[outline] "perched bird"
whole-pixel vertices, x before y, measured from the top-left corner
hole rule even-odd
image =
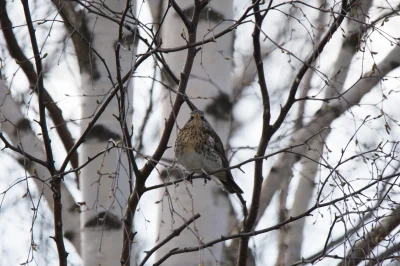
[[[216,171],[220,169],[229,167],[229,163],[226,157],[222,141],[205,118],[203,112],[199,110],[195,110],[191,112],[191,117],[179,133],[175,145],[175,155],[178,162],[188,170],[199,174],[203,174],[203,170],[208,173]],[[230,193],[243,193],[240,187],[235,183],[230,170],[226,170],[213,174],[212,179],[225,190]]]

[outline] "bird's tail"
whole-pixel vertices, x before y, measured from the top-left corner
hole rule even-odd
[[[230,171],[227,171],[226,173],[225,180],[221,179],[220,180],[227,192],[228,192],[231,194],[237,193],[238,194],[242,194],[243,192],[241,188],[236,184]]]
[[[231,181],[233,182],[230,182],[233,189],[233,190],[234,191],[229,193],[234,193],[243,194],[243,192],[241,188],[236,184],[234,180]]]

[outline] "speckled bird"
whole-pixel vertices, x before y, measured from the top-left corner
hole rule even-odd
[[[177,161],[189,171],[200,174],[203,173],[203,170],[209,173],[216,171],[220,169],[229,167],[229,163],[226,157],[223,145],[221,139],[212,128],[205,118],[203,112],[199,110],[193,110],[190,118],[178,135],[175,145],[175,154]],[[211,177],[216,183],[229,193],[243,193],[240,187],[235,183],[230,170],[226,170],[214,174]]]

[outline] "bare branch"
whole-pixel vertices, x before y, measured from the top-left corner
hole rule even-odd
[[[398,206],[393,212],[388,215],[381,221],[377,220],[377,226],[366,235],[363,239],[358,241],[352,248],[348,253],[341,263],[337,264],[340,266],[346,265],[349,266],[356,266],[359,262],[358,260],[366,257],[375,246],[376,246],[389,235],[391,231],[395,229],[400,223],[400,206]]]
[[[173,232],[169,235],[162,241],[150,250],[149,251],[145,251],[146,255],[145,257],[140,264],[140,266],[144,266],[146,262],[155,251],[156,251],[171,240],[173,238],[179,236],[182,231],[186,228],[193,222],[199,218],[200,218],[201,214],[197,214],[187,221],[181,226],[173,230]]]
[[[376,256],[375,260],[370,260],[370,262],[366,265],[369,266],[373,266],[378,264],[378,265],[382,262],[389,259],[393,259],[393,258],[393,254],[397,253],[398,254],[400,250],[400,243],[396,243],[398,244],[395,244],[381,253],[377,256]],[[397,261],[398,259],[398,255],[394,257]]]
[[[12,29],[12,24],[8,16],[8,13],[6,7],[6,1],[0,1],[0,23],[2,26],[1,28],[7,44],[8,50],[10,54],[18,63],[24,72],[28,79],[30,84],[30,87],[34,88],[37,83],[37,75],[32,64],[29,60],[25,55],[20,47]],[[73,139],[69,130],[67,127],[67,123],[64,118],[61,110],[54,101],[50,95],[44,87],[43,89],[43,96],[46,108],[49,112],[50,116],[55,124],[55,127],[66,150],[69,151],[72,147],[74,143]],[[74,153],[71,159],[71,164],[75,169],[78,165],[78,154]],[[38,91],[34,89],[37,94]]]
[[[398,50],[397,45],[376,68],[380,70],[378,77],[371,71],[364,74],[363,77],[352,86],[346,90],[343,90],[343,87],[336,87],[336,91],[343,92],[334,99],[330,99],[330,104],[322,107],[314,116],[312,120],[301,129],[293,133],[290,141],[290,145],[303,141],[304,138],[308,138],[308,134],[319,131],[321,127],[327,127],[346,110],[357,104],[363,96],[367,93],[379,82],[380,78],[384,76],[392,70],[397,68],[399,63],[393,61],[399,51]],[[293,165],[301,158],[292,154],[285,154],[283,158],[280,158],[272,168],[268,176],[263,184],[261,207],[257,218],[259,219],[269,204],[276,190],[279,189],[281,182],[286,182],[292,174],[292,169],[286,165]],[[306,150],[298,149],[296,153],[304,154]],[[346,104],[341,103],[340,99],[345,99]],[[343,56],[350,56],[346,53],[343,53]],[[328,115],[329,112],[333,112],[332,113]]]
[[[174,0],[170,0],[170,3],[185,25],[188,31],[189,30],[190,30],[192,26],[192,22],[187,18],[183,11],[179,6]]]
[[[144,192],[146,179],[154,169],[157,161],[159,161],[167,148],[167,146],[173,127],[175,124],[175,120],[184,101],[184,96],[189,78],[190,72],[191,72],[195,57],[198,51],[199,50],[194,47],[188,49],[185,63],[178,88],[179,95],[178,93],[171,112],[167,121],[166,120],[164,131],[159,142],[159,144],[152,156],[152,160],[147,162],[144,167],[140,171],[140,175],[136,177],[134,190],[129,198],[127,207],[123,221],[124,221],[123,245],[121,259],[121,265],[126,265],[129,260],[130,252],[130,244],[133,236],[131,232],[132,228],[132,219],[139,201]],[[188,42],[193,44],[196,40],[197,28],[200,12],[204,7],[204,3],[196,2],[191,22],[192,27],[188,28]]]
[[[308,58],[298,72],[291,86],[288,98],[286,102],[282,108],[278,117],[275,122],[272,126],[272,131],[274,132],[280,127],[292,106],[293,105],[298,87],[308,69],[309,69],[312,63],[316,60],[323,50],[329,41],[340,26],[344,19],[347,13],[349,12],[353,5],[357,0],[353,0],[348,3],[347,0],[342,1],[341,13],[338,18],[335,19],[328,31],[313,52]]]
[[[35,157],[29,154],[22,149],[18,147],[14,147],[11,143],[10,144],[1,132],[0,133],[0,138],[6,146],[2,149],[4,149],[8,148],[18,153],[32,161],[37,163],[45,167],[47,167],[47,162],[46,162]]]
[[[41,142],[30,127],[29,122],[24,116],[19,108],[20,106],[9,94],[4,80],[0,80],[0,102],[2,102],[0,112],[1,116],[5,118],[5,121],[1,123],[1,131],[9,137],[9,142],[23,153],[17,153],[13,156],[17,161],[21,167],[31,174],[35,183],[38,191],[43,194],[44,198],[48,203],[50,207],[53,206],[53,191],[48,181],[51,180],[48,169],[35,161],[39,160],[46,164],[42,158],[45,158],[44,150],[39,145]],[[63,205],[64,235],[74,246],[78,253],[80,253],[79,213],[75,211],[71,212],[71,210],[75,210],[76,204],[72,195],[63,182],[61,184],[62,201]],[[28,153],[35,159],[24,156]]]
[[[269,95],[265,78],[264,69],[261,52],[260,39],[260,35],[262,23],[267,13],[267,12],[262,16],[259,12],[259,0],[253,0],[253,6],[255,22],[254,30],[252,35],[253,39],[254,54],[253,54],[257,70],[260,88],[263,104],[263,118],[262,131],[256,155],[256,157],[264,156],[268,143],[272,135],[271,132],[270,123],[271,115]],[[249,214],[244,220],[243,232],[248,232],[253,230],[257,216],[263,179],[262,172],[263,174],[263,160],[255,161],[254,176],[254,181],[252,199]],[[240,266],[245,266],[247,261],[248,243],[249,237],[240,239],[239,245],[237,265]],[[268,8],[272,5],[272,0],[270,0]]]
[[[68,163],[73,155],[80,146],[85,140],[90,131],[96,123],[111,101],[119,91],[119,86],[114,84],[113,88],[107,97],[102,103],[95,114],[94,114],[92,119],[89,123],[87,127],[81,135],[74,145],[69,151],[60,168],[60,172],[64,171]],[[124,75],[122,79],[122,83],[127,82],[130,78],[133,72],[139,67],[141,63],[145,61],[150,55],[146,55],[141,57],[131,69]]]
[[[313,206],[303,213],[285,220],[273,226],[264,229],[248,232],[244,232],[227,236],[221,236],[220,238],[210,241],[199,246],[174,249],[169,252],[163,257],[163,261],[158,261],[152,265],[156,266],[161,265],[161,263],[171,256],[178,254],[198,251],[208,247],[210,247],[218,243],[233,239],[246,237],[250,237],[269,232],[282,228],[285,225],[312,215],[313,211],[322,208],[333,205],[338,202],[340,202],[360,194],[380,182],[390,179],[394,177],[399,177],[400,173],[395,173],[375,180],[371,182],[367,185],[353,192],[327,202],[316,202]]]
[[[53,153],[51,145],[51,139],[50,139],[47,127],[45,106],[44,97],[44,89],[41,56],[38,46],[32,20],[28,0],[21,0],[24,10],[25,17],[30,37],[36,65],[37,85],[36,89],[38,94],[39,114],[40,119],[39,123],[41,128],[47,159],[47,167],[52,176],[56,173],[53,156]],[[56,243],[59,257],[59,262],[60,266],[67,266],[67,254],[64,243],[63,235],[61,193],[61,178],[53,178],[52,183],[52,188],[54,192],[54,202],[53,211],[55,230],[55,234],[54,239]]]

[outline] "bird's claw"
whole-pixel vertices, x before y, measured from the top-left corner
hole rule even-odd
[[[193,172],[189,174],[186,178],[186,180],[190,182],[192,185],[193,183],[193,177],[195,173]]]
[[[203,173],[202,176],[202,177],[204,181],[204,185],[206,185],[209,178],[207,174]]]

